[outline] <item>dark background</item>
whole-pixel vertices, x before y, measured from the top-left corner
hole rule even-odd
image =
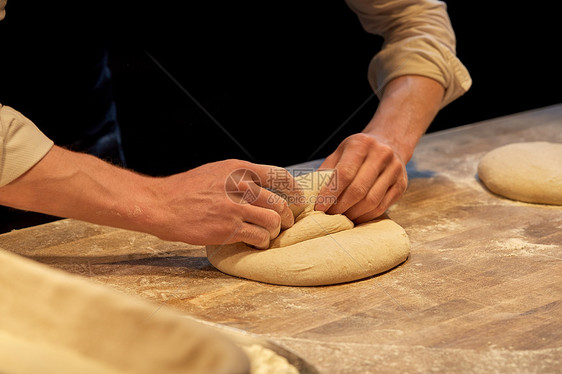
[[[234,2],[230,1],[194,2],[161,1],[149,3],[120,1],[78,3],[9,0],[7,7],[7,18],[0,23],[2,41],[1,60],[14,62],[1,72],[17,83],[7,87],[0,85],[0,103],[15,106],[42,128],[48,125],[36,111],[65,116],[68,127],[86,121],[96,114],[79,108],[66,114],[68,97],[79,94],[83,63],[107,47],[119,122],[122,130],[127,167],[151,175],[166,175],[225,158],[240,158],[257,162],[285,166],[328,155],[347,136],[361,130],[375,111],[377,102],[367,81],[367,65],[382,44],[381,38],[364,32],[354,13],[341,1]],[[430,132],[562,102],[559,86],[562,81],[557,57],[560,43],[557,13],[553,6],[530,7],[506,2],[492,7],[464,1],[448,2],[448,11],[457,36],[457,54],[471,73],[473,85],[470,91],[441,111],[430,128]],[[10,53],[9,45],[25,50],[27,63],[20,63],[18,53]],[[33,86],[47,74],[50,83],[40,89]],[[34,112],[31,97],[43,103]]]
[[[30,45],[29,59],[40,61],[32,67],[14,64],[6,74],[30,78],[1,93],[2,103],[10,105],[12,96],[19,95],[16,107],[42,127],[50,124],[26,105],[31,94],[40,91],[32,86],[41,74],[54,73],[48,91],[41,91],[41,101],[48,102],[48,111],[63,111],[70,95],[81,88],[67,82],[79,81],[85,67],[81,62],[96,56],[96,51],[108,46],[113,85],[128,167],[147,174],[164,175],[188,169],[206,162],[230,158],[239,158],[282,166],[326,156],[348,135],[360,131],[374,113],[377,103],[366,78],[368,63],[382,43],[382,38],[365,33],[355,15],[343,1],[288,1],[280,3],[248,2],[173,2],[96,2],[92,5],[75,5],[31,0],[24,2],[8,1],[6,20],[0,22],[2,38],[13,44]],[[560,43],[555,9],[525,7],[517,5],[485,7],[466,2],[449,2],[448,9],[457,37],[457,53],[472,75],[473,85],[468,93],[441,111],[430,128],[430,132],[561,102],[559,85],[562,81],[557,56]],[[95,114],[85,109],[72,112],[69,127],[86,121]]]
[[[356,113],[372,92],[366,80],[367,64],[380,47],[382,40],[363,31],[355,15],[342,1],[289,2],[281,4],[257,6],[237,3],[224,6],[193,4],[177,14],[161,7],[145,27],[153,30],[148,37],[138,37],[132,31],[129,38],[114,44],[111,62],[113,70],[116,96],[130,167],[150,173],[171,173],[206,162],[231,157],[249,159],[250,154],[256,162],[286,165],[326,156],[347,136],[362,129],[376,109],[377,99],[372,98]],[[555,9],[524,7],[512,3],[508,6],[478,6],[470,2],[449,2],[448,9],[457,37],[457,53],[472,75],[473,85],[468,93],[441,111],[430,128],[430,132],[562,102],[559,86],[562,81],[557,57],[560,43]],[[248,152],[242,150],[152,61],[147,52],[157,60]],[[319,148],[332,135],[331,141]]]

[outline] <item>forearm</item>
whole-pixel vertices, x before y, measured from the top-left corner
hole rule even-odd
[[[397,77],[387,84],[376,112],[372,119],[363,131],[374,136],[379,140],[393,148],[400,156],[405,164],[412,156],[416,145],[433,120],[439,109],[444,93],[444,87],[433,79],[412,75]]]
[[[293,223],[293,216],[285,200],[280,199],[269,200],[276,194],[265,188],[270,188],[281,180],[294,186],[293,178],[285,169],[238,160],[228,160],[206,164],[182,173],[160,178],[144,176],[112,165],[90,155],[72,152],[55,146],[33,167],[18,178],[0,188],[0,205],[38,212],[152,234],[162,239],[200,245],[244,242],[259,248],[267,247],[271,239],[277,235],[281,227],[290,227]],[[266,181],[273,175],[279,176],[278,180],[268,181],[262,187],[249,177],[239,181],[236,187],[239,194],[227,195],[224,183],[242,170],[252,171],[247,175],[258,175],[259,180]],[[303,194],[297,189],[289,188],[286,192],[295,200]],[[250,190],[258,198],[247,201],[242,196],[247,196],[246,190]],[[242,197],[240,202],[235,196]]]
[[[0,204],[20,209],[35,211],[57,216],[74,218],[100,224],[141,231],[145,231],[153,218],[153,208],[154,204],[150,188],[152,179],[109,164],[93,156],[69,151],[56,146],[30,170],[9,184],[0,189]]]

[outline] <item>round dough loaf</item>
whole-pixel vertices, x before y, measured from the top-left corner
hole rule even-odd
[[[330,215],[313,211],[315,198],[323,183],[314,184],[315,179],[327,184],[326,171],[322,171],[296,178],[309,202],[306,206],[298,208],[290,205],[296,219],[296,223],[273,240],[268,250],[257,250],[243,243],[206,247],[207,256],[212,265],[223,272],[231,275],[272,284],[296,286],[311,286],[335,284],[362,279],[388,270],[405,261],[409,254],[410,243],[407,235],[403,228],[388,218],[382,218],[353,227],[353,222],[342,215]]]
[[[562,205],[562,144],[546,142],[528,142],[526,143],[514,143],[494,149],[482,158],[478,166],[478,176],[489,190],[497,194],[514,200],[535,203]]]
[[[220,246],[207,246],[207,256],[212,265],[227,274],[272,284],[296,286],[310,286],[336,284],[361,279],[386,271],[405,261],[408,257],[410,245],[408,237],[403,228],[391,220],[386,218],[361,224],[352,229],[308,240],[289,246],[264,250],[254,249],[243,243],[238,243]]]

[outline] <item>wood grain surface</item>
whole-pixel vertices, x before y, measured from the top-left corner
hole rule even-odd
[[[525,141],[545,141],[562,142],[562,104],[427,135],[422,139],[408,168],[411,183],[402,200],[389,210],[389,216],[406,229],[412,243],[411,257],[403,264],[384,274],[355,282],[333,286],[301,288],[269,285],[231,277],[216,270],[209,264],[201,247],[163,241],[148,235],[89,224],[73,220],[65,220],[0,235],[0,247],[82,276],[200,318],[257,333],[303,357],[322,373],[415,373],[442,372],[553,373],[562,371],[562,207],[521,203],[499,197],[487,191],[475,174],[478,161],[488,151],[504,144]]]

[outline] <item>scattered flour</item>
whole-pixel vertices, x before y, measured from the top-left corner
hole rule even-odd
[[[520,237],[512,237],[499,240],[493,240],[493,248],[501,252],[507,252],[505,253],[499,254],[506,257],[517,256],[532,256],[541,255],[556,258],[560,258],[548,253],[542,253],[552,249],[560,248],[560,245],[550,244],[543,244],[531,243]]]

